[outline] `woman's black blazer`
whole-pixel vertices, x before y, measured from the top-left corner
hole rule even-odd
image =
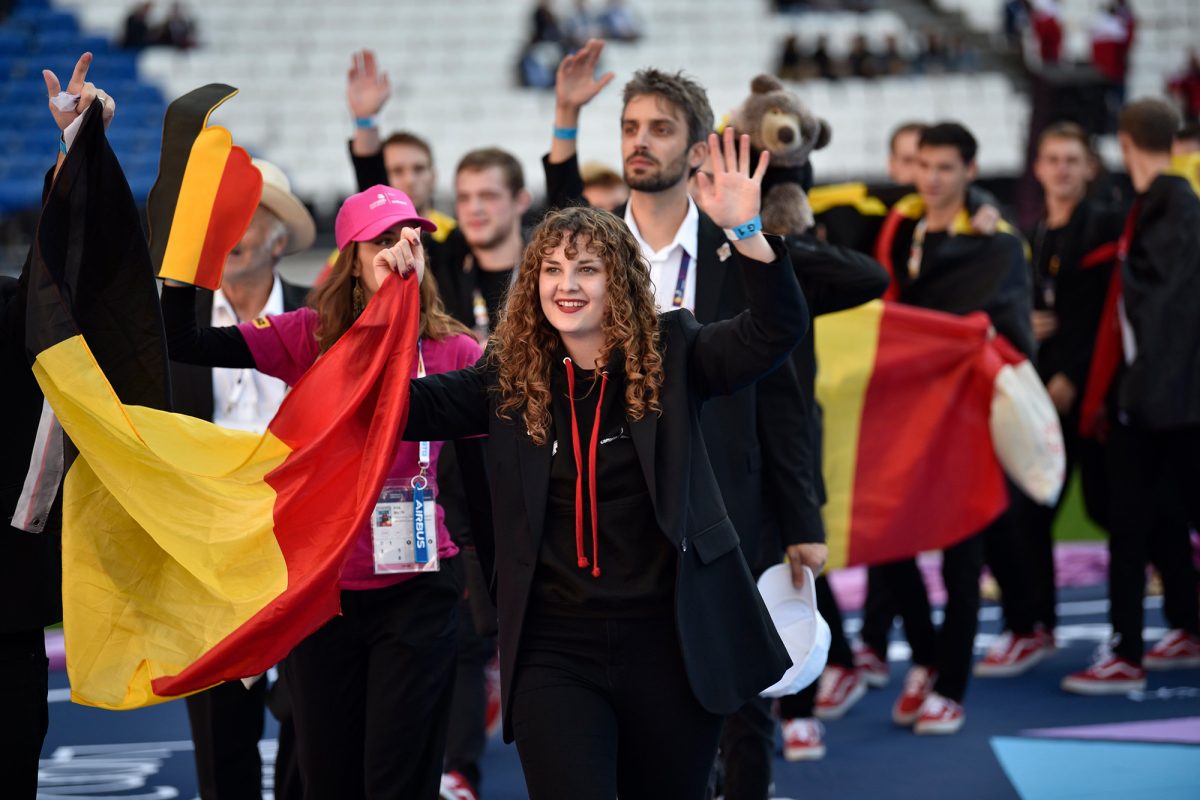
[[[770,239],[778,259],[769,265],[739,257],[749,300],[748,310],[730,319],[701,326],[686,309],[660,316],[664,374],[661,415],[630,421],[631,434],[653,504],[658,525],[679,556],[674,600],[677,632],[689,683],[703,708],[725,716],[777,679],[792,664],[769,618],[738,544],[738,535],[728,517],[701,435],[700,409],[707,397],[736,391],[766,375],[784,361],[808,328],[809,314],[786,251],[779,239]],[[412,381],[405,440],[449,440],[485,434],[494,521],[495,576],[505,741],[512,741],[510,700],[522,631],[539,551],[549,487],[553,435],[543,447],[533,443],[517,412],[508,420],[496,416],[495,372],[485,356],[476,366]]]

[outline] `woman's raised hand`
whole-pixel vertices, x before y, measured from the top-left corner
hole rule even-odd
[[[402,228],[398,242],[391,247],[380,250],[376,255],[372,265],[379,283],[390,273],[394,272],[403,277],[415,271],[419,283],[423,279],[425,264],[425,253],[421,242],[419,228]]]

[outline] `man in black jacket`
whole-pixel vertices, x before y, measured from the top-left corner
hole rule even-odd
[[[1082,396],[1121,224],[1122,213],[1087,196],[1096,169],[1087,134],[1076,124],[1067,122],[1050,125],[1040,136],[1033,170],[1044,191],[1045,212],[1030,233],[1033,268],[1033,330],[1037,345],[1037,368],[1060,417],[1066,447],[1068,476],[1076,463],[1080,468],[1085,504],[1091,517],[1102,525],[1107,517],[1103,453],[1098,443],[1078,436],[1078,401]],[[1018,524],[1015,537],[989,540],[987,558],[1000,587],[1006,630],[974,669],[978,677],[1009,677],[1022,674],[1054,649],[1056,594],[1052,526],[1065,491],[1053,507],[1038,505],[1021,493],[1014,495]],[[1014,602],[1023,595],[1030,602]]]
[[[1064,690],[1082,694],[1120,694],[1145,687],[1145,670],[1200,666],[1200,624],[1195,603],[1197,582],[1187,530],[1200,524],[1200,472],[1195,465],[1200,448],[1200,258],[1200,202],[1185,178],[1169,174],[1172,137],[1180,122],[1175,111],[1161,100],[1139,100],[1125,107],[1118,118],[1118,139],[1137,196],[1118,245],[1118,266],[1113,273],[1097,337],[1081,419],[1084,434],[1107,430],[1106,454],[1110,491],[1109,588],[1112,652],[1101,654],[1091,666],[1062,680]],[[1144,568],[1151,557],[1162,572],[1166,604],[1173,606],[1173,629],[1143,658]],[[1182,512],[1185,524],[1172,524],[1171,515]],[[1106,423],[1098,425],[1096,411],[1106,412]]]
[[[916,193],[899,201],[889,213],[876,246],[877,256],[892,274],[895,297],[902,303],[958,314],[986,311],[997,331],[1025,354],[1033,354],[1033,339],[1030,320],[1030,283],[1023,240],[1002,221],[995,235],[977,236],[967,216],[967,189],[976,172],[976,141],[969,131],[955,123],[944,123],[927,128],[921,133]],[[979,579],[984,554],[983,537],[1011,535],[1012,516],[1006,512],[985,530],[943,551],[942,571],[947,593],[944,622],[938,632],[933,629],[927,592],[911,559],[878,567],[876,574],[885,582],[901,614],[913,653],[913,665],[892,714],[897,725],[913,725],[917,733],[950,734],[957,732],[966,718],[961,705],[969,677],[980,602]]]
[[[688,194],[688,178],[704,164],[707,154],[705,138],[714,125],[712,112],[703,88],[683,76],[644,69],[625,88],[621,128],[625,180],[631,190],[629,205],[614,212],[625,220],[646,255],[660,308],[689,307],[701,323],[730,318],[746,307],[745,289],[729,258],[730,247],[724,232],[699,212]],[[789,363],[755,386],[706,403],[702,417],[704,438],[745,557],[755,575],[778,560],[785,549],[795,569],[807,564],[818,574],[826,558],[823,527],[819,525],[819,484],[813,477],[810,398],[805,399],[794,363]],[[611,81],[611,73],[595,80],[594,73],[603,44],[594,40],[560,64],[556,86],[555,130],[546,162],[548,203],[552,207],[581,203],[582,189],[575,144],[580,109]],[[727,720],[721,743],[725,761],[724,790],[727,798],[767,796],[775,726],[768,703],[757,698]],[[828,256],[818,245],[808,242],[808,257]]]
[[[292,745],[290,706],[284,685],[277,683],[269,691],[264,677],[247,688],[240,682],[226,683],[186,698],[193,740],[201,798],[208,800],[259,795],[263,771],[257,745],[264,728],[263,705],[269,701],[280,722],[279,748],[276,759],[275,797],[300,798],[299,776]],[[220,291],[197,293],[196,316],[206,324],[229,325],[303,307],[308,289],[284,282],[275,269],[283,256],[308,250],[315,238],[315,223],[303,204],[291,192],[288,180],[277,166],[257,159],[253,162],[263,175],[263,196],[247,231],[225,261]],[[287,391],[283,383],[251,370],[215,369],[171,363],[172,394],[176,411],[238,429],[264,431]]]

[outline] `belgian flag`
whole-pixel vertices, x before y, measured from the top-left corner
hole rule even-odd
[[[231,133],[222,126],[207,126],[212,112],[238,92],[233,86],[209,83],[173,101],[166,111],[159,174],[147,200],[151,256],[160,278],[180,281],[215,291],[220,285],[225,257],[245,234],[262,194],[262,176],[244,149],[233,144]]]
[[[828,499],[823,509],[831,569],[858,564],[879,564],[949,546],[981,530],[1007,507],[1009,500],[1002,469],[994,450],[989,424],[996,378],[1005,366],[1025,359],[1003,340],[991,335],[988,317],[980,311],[963,317],[889,302],[873,301],[860,307],[816,318],[817,396],[824,413],[823,471]]]
[[[416,281],[388,278],[351,330],[298,382],[264,435],[228,430],[197,419],[167,412],[167,362],[151,262],[131,193],[105,136],[100,114],[91,110],[50,191],[38,224],[29,291],[27,342],[36,378],[77,452],[63,483],[63,600],[67,665],[74,701],[117,710],[141,706],[263,672],[339,611],[338,579],[350,546],[378,496],[407,415],[408,381],[416,351],[418,304]]]

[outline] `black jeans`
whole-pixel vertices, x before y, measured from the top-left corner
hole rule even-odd
[[[555,616],[534,611],[527,614],[510,703],[515,739],[531,800],[601,800],[649,798],[702,799],[716,752],[722,718],[703,709],[691,690],[679,649],[672,611],[639,618]]]
[[[912,663],[936,669],[937,678],[933,691],[949,699],[961,702],[965,694],[971,668],[980,602],[979,580],[983,561],[983,542],[988,528],[943,551],[942,574],[947,594],[942,628],[934,630],[927,591],[915,560],[911,559],[891,563],[878,568],[876,574],[885,582],[902,618],[913,654]],[[1009,525],[1007,511],[988,527]]]
[[[458,590],[445,562],[440,571],[382,589],[341,592],[342,613],[299,644],[282,663],[293,706],[297,750],[305,796],[311,800],[369,798],[432,800],[438,797],[455,669]]]
[[[1036,503],[1018,490],[1010,489],[1015,511],[1015,536],[1006,541],[994,539],[987,541],[987,561],[1000,588],[1005,629],[1028,634],[1039,624],[1052,631],[1057,625],[1053,525],[1066,494],[1066,486],[1055,506],[1046,506]],[[1108,497],[1103,447],[1094,440],[1081,438],[1076,434],[1078,421],[1073,415],[1061,418],[1066,454],[1066,474],[1069,481],[1075,466],[1079,468],[1084,504],[1088,515],[1096,524],[1107,527]]]
[[[32,630],[0,633],[0,684],[5,691],[4,709],[0,716],[0,771],[5,797],[33,799],[37,793],[39,756],[48,727],[47,691],[48,687],[48,668],[43,629],[37,628]]]
[[[1147,561],[1153,561],[1161,573],[1164,596],[1164,613],[1170,625],[1195,634],[1200,630],[1197,619],[1197,573],[1193,566],[1188,527],[1200,524],[1200,428],[1153,432],[1117,425],[1111,430],[1106,449],[1110,487],[1109,596],[1116,655],[1140,665],[1144,648],[1143,638],[1145,571]]]

